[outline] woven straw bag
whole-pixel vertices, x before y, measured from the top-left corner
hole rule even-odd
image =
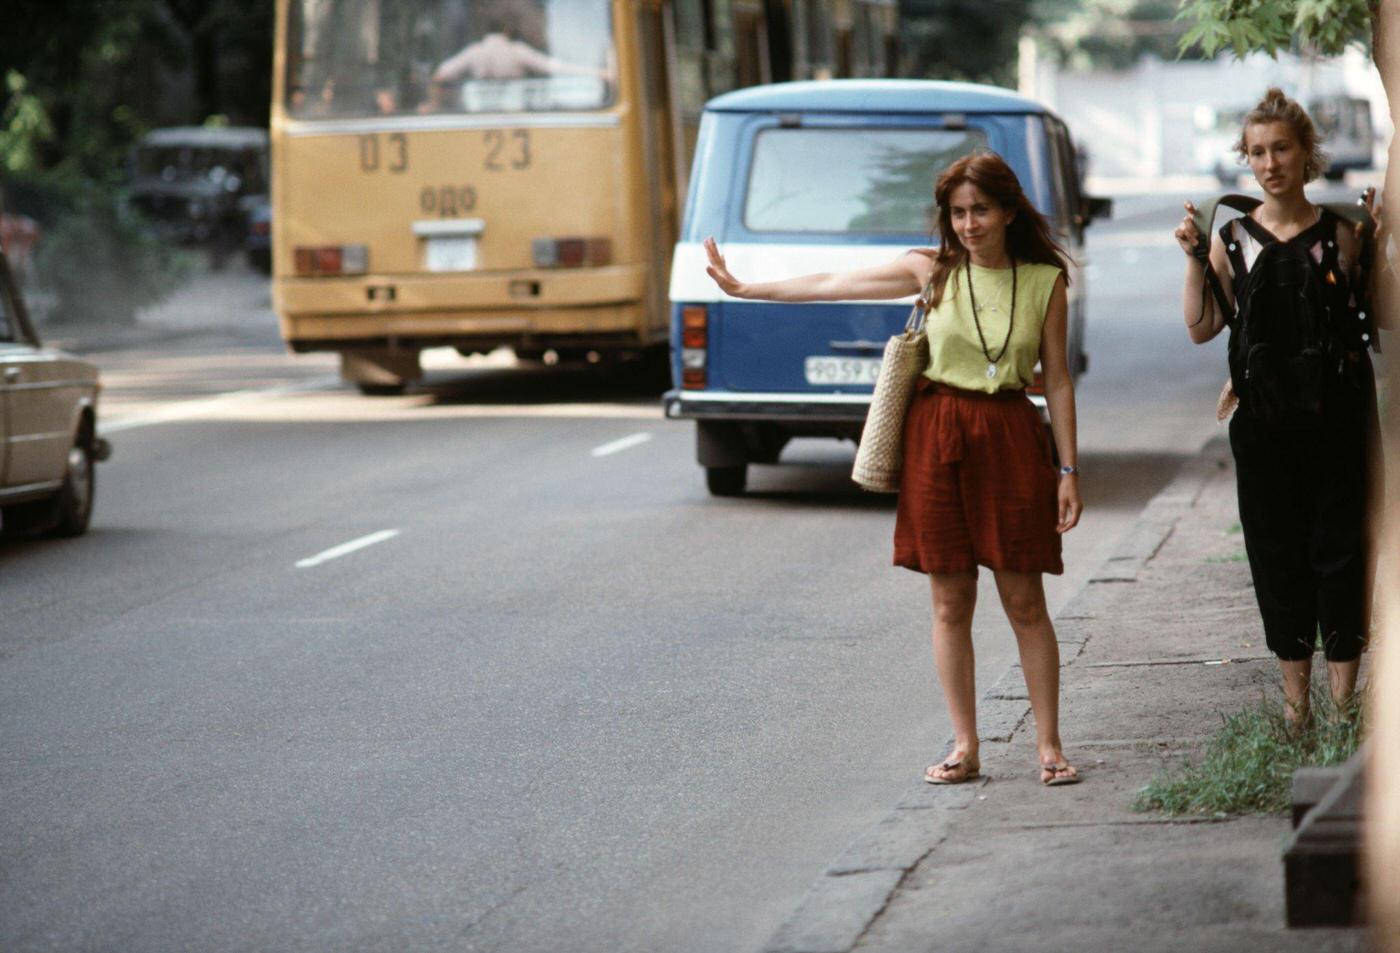
[[[903,331],[891,337],[886,345],[878,377],[858,448],[852,474],[852,480],[865,490],[883,493],[898,493],[903,459],[902,444],[904,421],[917,379],[927,368],[929,360],[928,341],[923,329],[931,283],[925,287],[913,306]]]

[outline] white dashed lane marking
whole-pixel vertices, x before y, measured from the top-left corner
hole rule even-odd
[[[610,455],[637,446],[650,440],[652,435],[648,432],[640,432],[613,441],[594,448],[590,452],[594,458]]]
[[[394,538],[401,532],[397,529],[384,529],[347,542],[323,551],[313,556],[295,562],[295,567],[301,569],[314,567],[384,541]]]

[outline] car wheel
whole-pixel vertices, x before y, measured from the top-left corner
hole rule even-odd
[[[89,527],[95,493],[95,471],[92,448],[83,442],[70,448],[63,483],[57,494],[46,499],[3,507],[3,531],[7,536],[30,536],[43,533],[60,537],[75,537],[83,534]]]
[[[725,497],[741,496],[746,488],[747,466],[732,466],[706,467],[706,480],[709,493],[714,496]]]
[[[55,520],[51,533],[63,537],[75,537],[83,534],[89,528],[95,494],[95,466],[91,449],[86,443],[80,443],[69,450],[63,486],[53,501]]]

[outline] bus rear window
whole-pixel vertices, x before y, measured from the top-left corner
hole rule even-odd
[[[616,73],[609,0],[293,0],[289,4],[286,96],[288,113],[298,119],[465,113],[509,113],[595,110],[612,104]]]
[[[936,212],[931,192],[938,175],[956,159],[987,147],[985,133],[975,129],[899,129],[849,127],[837,129],[768,129],[757,135],[743,218],[747,229],[758,232],[873,233],[928,235],[936,229]]]

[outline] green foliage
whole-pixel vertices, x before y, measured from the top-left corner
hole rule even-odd
[[[9,176],[6,180],[7,193],[22,200],[24,208],[38,212],[45,223],[42,238],[36,250],[35,287],[52,297],[52,311],[45,317],[56,323],[121,325],[133,322],[137,310],[161,299],[187,276],[191,263],[187,254],[160,243],[139,216],[126,204],[119,188],[86,179],[70,167],[38,173]]]
[[[910,77],[982,82],[1014,87],[1016,83],[1017,46],[1021,29],[1030,21],[1030,0],[906,0],[901,6],[905,72]]]
[[[1038,25],[1042,36],[1063,62],[1079,68],[1123,69],[1131,66],[1147,53],[1166,60],[1177,55],[1179,42],[1188,29],[1177,17],[1180,0],[1035,0],[1032,17]]]
[[[0,169],[13,174],[21,174],[37,171],[40,166],[40,153],[43,146],[53,140],[55,133],[47,112],[39,98],[28,92],[26,77],[11,69],[4,78],[9,100],[0,116]]]
[[[265,124],[270,96],[274,0],[16,0],[5,0],[7,29],[0,30],[0,63],[6,64],[0,118],[0,179],[5,209],[37,218],[42,230],[35,261],[35,285],[54,294],[56,320],[129,322],[137,309],[158,299],[180,276],[184,254],[161,247],[121,198],[129,151],[146,131],[157,126],[200,123]]]
[[[1240,563],[1247,562],[1248,558],[1246,553],[1242,552],[1238,552],[1222,555],[1216,555],[1208,556],[1205,561],[1213,564]]]
[[[1222,725],[1208,743],[1200,760],[1185,762],[1177,772],[1160,775],[1140,791],[1133,808],[1139,811],[1160,811],[1172,815],[1280,814],[1289,811],[1291,778],[1297,768],[1337,766],[1351,757],[1364,739],[1363,702],[1359,694],[1341,710],[1323,692],[1314,692],[1312,703],[1314,719],[1309,729],[1295,730],[1286,721],[1283,703],[1264,699],[1258,707],[1222,717]]]
[[[1369,41],[1375,0],[1182,0],[1179,18],[1191,25],[1178,44],[1182,51],[1198,46],[1209,56],[1227,48],[1240,58],[1257,49],[1272,56],[1297,44],[1323,55],[1338,55],[1351,43]]]

